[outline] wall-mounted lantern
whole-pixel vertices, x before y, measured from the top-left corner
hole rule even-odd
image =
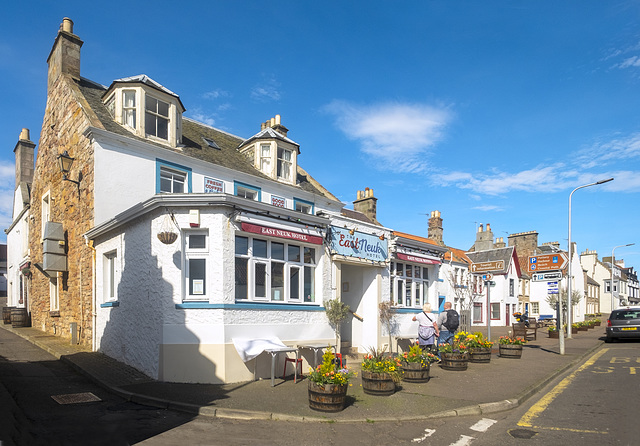
[[[70,156],[66,150],[57,157],[61,173],[63,174],[63,180],[69,181],[75,184],[79,187],[80,182],[68,178],[67,176],[69,173],[75,159]]]

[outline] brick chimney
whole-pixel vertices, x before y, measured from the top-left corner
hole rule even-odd
[[[436,210],[431,212],[430,217],[428,221],[428,239],[432,240],[442,246],[444,246],[443,237],[443,220],[440,211]]]
[[[376,218],[377,208],[377,198],[374,197],[373,189],[367,188],[363,191],[357,191],[357,199],[353,202],[354,210],[360,212],[364,214],[374,223],[379,224]]]
[[[26,183],[30,186],[33,181],[34,173],[34,151],[36,144],[31,141],[30,138],[29,129],[23,128],[20,134],[19,139],[14,149],[15,157],[15,189],[17,189],[21,183]]]
[[[66,74],[79,81],[80,75],[80,49],[84,42],[73,33],[73,21],[68,18],[64,18],[47,61],[49,67],[48,74],[48,87],[50,88],[60,75]]]

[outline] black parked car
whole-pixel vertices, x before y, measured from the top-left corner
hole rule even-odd
[[[611,342],[615,339],[622,338],[640,338],[640,307],[627,307],[613,310],[607,321],[605,342]]]

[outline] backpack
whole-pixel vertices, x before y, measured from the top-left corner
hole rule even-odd
[[[444,325],[447,330],[451,332],[455,332],[458,329],[459,325],[459,314],[454,310],[446,310],[447,316],[446,320],[443,325]]]

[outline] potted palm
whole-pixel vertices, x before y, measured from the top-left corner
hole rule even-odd
[[[326,350],[323,356],[323,362],[314,369],[310,369],[308,377],[309,381],[308,390],[310,408],[316,410],[326,412],[337,412],[343,410],[345,406],[347,391],[350,379],[355,375],[346,368],[338,369],[335,360],[335,355],[330,345]]]
[[[404,381],[421,383],[429,381],[429,373],[431,364],[440,360],[437,356],[429,352],[425,352],[418,344],[414,344],[408,351],[397,356],[400,361],[403,374],[402,378]]]
[[[524,338],[520,337],[501,336],[499,339],[499,353],[500,357],[508,358],[513,359],[520,359],[522,355],[523,345],[527,342]]]
[[[361,374],[363,390],[365,393],[375,395],[390,395],[395,393],[396,385],[402,377],[402,373],[401,362],[399,358],[390,356],[385,353],[386,348],[378,349],[374,347],[370,347],[367,354],[363,358],[361,365]]]

